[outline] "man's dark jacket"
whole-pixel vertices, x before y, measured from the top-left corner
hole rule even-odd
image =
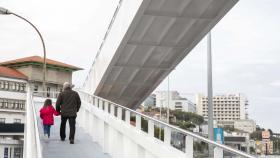
[[[81,101],[79,96],[77,92],[74,91],[69,88],[67,88],[62,92],[60,93],[57,99],[56,106],[56,110],[61,113],[61,116],[66,117],[75,117],[78,115],[76,114],[79,110],[81,105]]]

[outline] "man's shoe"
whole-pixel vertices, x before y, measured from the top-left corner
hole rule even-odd
[[[61,138],[61,141],[65,141],[65,138]]]
[[[74,144],[74,140],[70,140],[70,144]]]

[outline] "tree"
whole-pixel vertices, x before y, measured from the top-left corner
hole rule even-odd
[[[189,122],[193,124],[200,125],[204,122],[204,118],[201,116],[191,112],[186,112],[178,110],[175,110],[170,112],[175,116],[178,121],[185,122]]]
[[[273,134],[273,131],[270,129],[267,130],[270,132],[270,136],[274,135]]]

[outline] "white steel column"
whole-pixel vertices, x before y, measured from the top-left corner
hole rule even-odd
[[[154,122],[151,120],[149,120],[148,123],[148,134],[150,137],[154,137]]]
[[[186,136],[185,141],[185,150],[186,158],[193,158],[193,138],[190,136]]]
[[[168,127],[164,127],[164,143],[169,146],[171,142],[171,129]]]
[[[214,140],[213,120],[213,95],[212,78],[212,61],[211,38],[211,32],[209,32],[207,38],[207,71],[208,77],[207,81],[208,85],[208,137],[210,140]],[[211,158],[213,155],[213,147],[209,145],[209,154]]]
[[[123,108],[119,107],[117,109],[117,118],[120,120],[122,120],[122,109]]]
[[[110,146],[109,139],[109,125],[106,123],[104,123],[104,143],[103,152],[105,153],[109,153],[109,144]]]
[[[126,110],[125,113],[125,122],[130,125],[130,111]]]
[[[214,158],[223,158],[223,149],[219,148],[220,147],[215,147],[214,152]]]
[[[141,130],[141,116],[140,115],[136,115],[136,128]]]

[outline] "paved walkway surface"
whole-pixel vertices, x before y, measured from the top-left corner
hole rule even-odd
[[[84,130],[77,125],[76,126],[75,144],[70,144],[68,139],[67,138],[64,142],[60,140],[59,132],[60,122],[60,116],[56,116],[58,117],[55,117],[55,125],[51,127],[51,134],[50,138],[47,139],[43,137],[43,129],[42,124],[40,118],[38,118],[40,137],[42,145],[43,154],[43,158],[112,158],[107,154],[103,154],[102,149],[97,143],[93,142],[90,136],[84,132]],[[67,121],[66,132],[66,138],[70,137],[69,136],[69,124]],[[34,105],[37,107],[42,106],[37,104],[38,106]]]

